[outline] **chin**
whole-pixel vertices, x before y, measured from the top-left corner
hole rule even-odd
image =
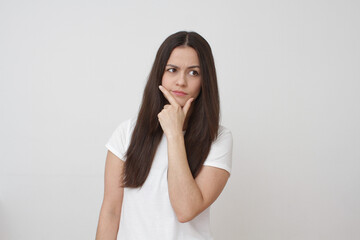
[[[186,101],[187,100],[184,101],[183,99],[181,100],[175,98],[176,102],[182,107],[185,105]]]
[[[178,102],[178,104],[182,107],[184,107],[185,103],[186,102],[182,103],[184,102]]]

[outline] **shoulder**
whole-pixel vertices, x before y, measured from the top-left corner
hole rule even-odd
[[[216,138],[212,143],[210,150],[210,155],[222,155],[226,153],[231,153],[232,151],[233,143],[233,139],[231,131],[227,128],[222,125],[219,125],[218,134]]]
[[[105,146],[113,153],[122,160],[125,161],[126,159],[126,151],[130,143],[131,136],[136,122],[136,118],[133,117],[119,123],[108,141]]]
[[[220,125],[218,130],[218,134],[216,139],[213,142],[210,149],[209,155],[208,155],[206,161],[205,159],[204,165],[220,168],[221,168],[231,173],[232,165],[232,156],[233,140],[231,131],[227,128],[221,125]]]
[[[228,128],[220,124],[219,126],[218,135],[223,134],[230,134],[231,136],[231,130]]]
[[[217,144],[225,141],[233,143],[232,142],[232,134],[230,130],[226,127],[222,125],[219,125],[218,134],[216,138],[213,143],[213,144]]]
[[[131,127],[135,125],[136,124],[136,120],[137,120],[135,116],[131,117],[121,122],[120,122],[119,126],[124,126]]]
[[[118,124],[116,128],[116,132],[123,134],[127,134],[125,135],[131,134],[132,131],[135,126],[136,122],[136,117],[132,117],[125,120],[123,121]]]

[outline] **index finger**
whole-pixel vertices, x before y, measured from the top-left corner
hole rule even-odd
[[[161,85],[159,85],[159,89],[160,89],[167,100],[168,100],[171,105],[175,106],[179,106],[179,104],[177,102],[167,89]]]

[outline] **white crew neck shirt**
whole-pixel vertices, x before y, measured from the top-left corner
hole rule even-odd
[[[144,184],[141,188],[124,188],[124,192],[119,229],[117,240],[128,240],[211,240],[213,239],[210,227],[210,207],[209,207],[189,222],[183,223],[179,222],[171,205],[168,190],[167,174],[168,166],[167,143],[166,136],[163,135],[157,150],[148,176]],[[220,125],[217,139],[212,143],[210,151],[204,165],[221,168],[231,173],[232,161],[232,135],[230,131],[224,127]],[[106,144],[106,148],[122,160],[126,161],[126,151],[130,143],[132,133],[136,122],[136,118],[132,118],[119,124]]]

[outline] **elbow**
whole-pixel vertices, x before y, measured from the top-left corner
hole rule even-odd
[[[191,202],[187,204],[175,205],[174,203],[173,208],[177,219],[180,223],[184,223],[189,222],[199,215],[204,209],[203,207],[204,205],[203,199],[200,201],[191,201]]]
[[[182,206],[182,208],[174,208],[177,219],[180,223],[184,223],[188,222],[192,220],[200,214],[204,209],[203,209],[201,204],[194,204],[192,205]]]
[[[194,218],[181,217],[179,217],[177,218],[180,223],[185,223],[190,221]]]
[[[183,213],[181,214],[177,214],[177,220],[181,223],[185,223],[190,221],[194,219],[196,216],[195,214],[187,213]]]

